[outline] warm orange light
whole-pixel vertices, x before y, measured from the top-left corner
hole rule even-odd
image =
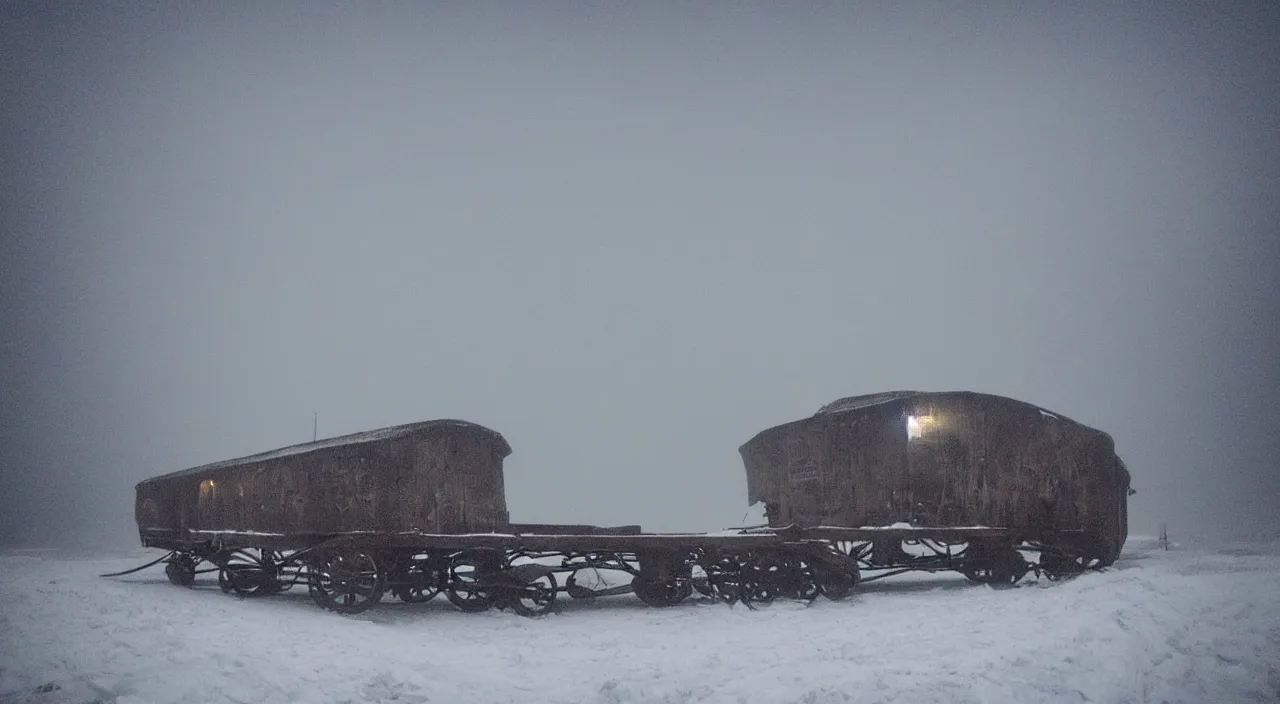
[[[935,425],[936,421],[934,417],[926,415],[916,416],[912,415],[907,417],[907,421],[906,426],[908,439],[910,440],[922,437],[925,431],[929,428]]]

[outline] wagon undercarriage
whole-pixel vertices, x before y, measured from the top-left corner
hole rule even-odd
[[[1050,543],[1029,542],[999,528],[753,528],[710,534],[651,534],[632,526],[617,528],[540,525],[522,527],[539,532],[500,534],[353,533],[325,536],[190,531],[182,535],[161,532],[144,537],[144,545],[169,550],[165,556],[139,568],[106,576],[120,576],[162,563],[170,583],[191,587],[199,574],[216,574],[220,590],[243,597],[268,596],[303,587],[319,607],[340,613],[361,613],[389,597],[411,604],[428,602],[442,594],[459,611],[511,610],[526,617],[552,612],[559,598],[588,599],[631,593],[651,607],[670,607],[696,594],[718,601],[752,607],[785,598],[811,602],[820,595],[835,601],[849,596],[860,584],[908,572],[957,572],[976,583],[1013,586],[1031,571],[1055,579],[1100,566],[1070,548],[1069,534]],[[603,573],[615,576],[614,584],[602,579]]]

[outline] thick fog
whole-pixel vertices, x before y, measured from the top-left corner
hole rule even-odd
[[[320,437],[433,418],[464,418],[501,431],[515,449],[506,464],[508,506],[516,522],[639,523],[652,530],[715,530],[750,520],[739,446],[763,428],[804,417],[838,397],[892,389],[973,390],[1022,398],[1111,433],[1134,478],[1130,532],[1214,537],[1280,533],[1277,414],[1280,298],[1280,74],[1275,53],[1280,19],[1275,5],[1130,3],[1001,6],[845,3],[798,5],[625,4],[6,3],[2,7],[3,257],[0,261],[0,532],[3,543],[136,545],[132,486],[148,476],[297,443]]]

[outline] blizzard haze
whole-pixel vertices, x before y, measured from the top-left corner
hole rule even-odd
[[[7,3],[0,10],[3,253],[0,259],[0,538],[9,543],[136,544],[132,485],[149,476],[312,439],[314,412],[320,437],[433,418],[463,418],[501,431],[515,449],[506,464],[508,505],[515,522],[639,523],[651,530],[714,530],[741,523],[748,509],[739,446],[763,428],[804,417],[840,396],[903,388],[992,392],[1030,401],[1111,433],[1134,478],[1131,532],[1216,537],[1280,533],[1274,408],[1280,303],[1278,12],[1274,4],[1153,4],[977,7],[834,5],[502,4]]]

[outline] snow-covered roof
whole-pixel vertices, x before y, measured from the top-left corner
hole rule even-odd
[[[429,430],[458,430],[474,433],[487,434],[499,441],[506,453],[510,454],[510,447],[498,432],[480,425],[466,421],[451,419],[438,419],[369,430],[281,448],[243,457],[219,461],[150,478],[139,483],[144,483],[199,473],[339,447],[386,441]]]
[[[920,395],[921,392],[908,390],[899,390],[841,398],[826,405],[818,410],[816,414],[836,413],[859,409]]]
[[[842,398],[827,404],[816,412],[815,416],[853,411],[887,403],[918,397],[932,397],[962,395],[998,400],[1038,410],[1047,419],[1063,421],[1076,425],[1083,425],[1076,421],[1028,402],[1008,397],[970,391],[940,391],[930,392],[911,390],[897,390]]]
[[[969,391],[940,391],[894,390],[840,398],[823,406],[812,416],[792,421],[763,430],[739,448],[739,452],[744,452],[762,437],[791,432],[825,416],[854,412],[878,406],[921,398],[933,398],[961,396],[979,397],[1038,410],[1046,420],[1064,424],[1109,436],[1102,431],[1036,405],[1012,398],[993,394]]]

